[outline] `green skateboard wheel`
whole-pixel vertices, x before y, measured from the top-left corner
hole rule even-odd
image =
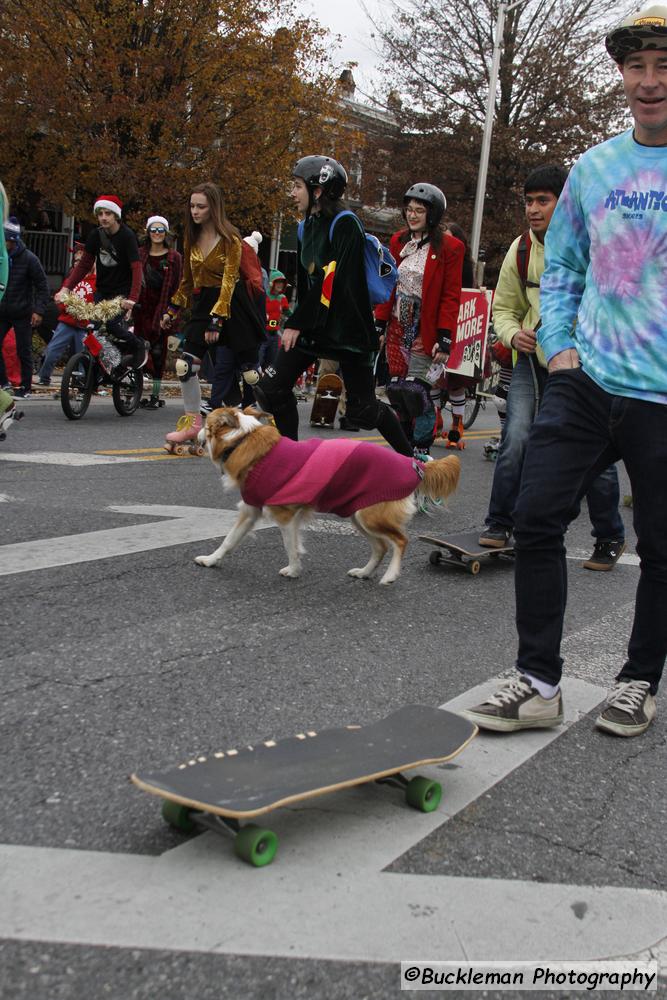
[[[164,800],[162,807],[162,814],[163,818],[169,825],[182,832],[189,833],[195,831],[196,826],[191,817],[192,810],[184,805],[168,800]]]
[[[421,776],[417,776],[411,780],[406,787],[405,793],[407,803],[412,807],[418,810],[426,813],[431,812],[436,810],[440,803],[442,795],[442,786],[437,782]]]
[[[275,856],[278,845],[278,839],[275,833],[270,830],[259,827],[253,824],[249,824],[240,830],[235,839],[234,849],[239,858],[255,867],[262,867],[271,863]]]

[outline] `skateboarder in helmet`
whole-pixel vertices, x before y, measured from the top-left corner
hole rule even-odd
[[[625,661],[595,726],[606,732],[628,738],[645,732],[655,718],[657,693],[667,654],[667,535],[663,529],[667,498],[667,305],[667,214],[664,197],[667,168],[667,6],[654,5],[629,15],[606,36],[606,48],[618,67],[634,127],[588,150],[573,166],[552,218],[545,244],[545,269],[540,286],[541,325],[537,338],[549,368],[542,404],[528,442],[519,495],[514,509],[516,617],[519,641],[516,676],[484,703],[465,713],[480,726],[503,731],[559,725],[563,716],[560,646],[568,586],[563,534],[592,480],[613,462],[623,458],[632,487],[637,548],[641,559],[632,630]]]
[[[444,193],[435,185],[419,181],[405,191],[403,213],[406,225],[391,237],[390,250],[399,265],[397,286],[388,302],[376,307],[375,314],[379,328],[387,331],[386,354],[391,381],[388,388],[388,395],[417,451],[427,454],[434,439],[436,417],[435,402],[440,396],[441,374],[449,356],[457,321],[460,303],[464,246],[458,239],[446,232],[443,224],[446,202]],[[453,427],[448,444],[462,446],[462,404],[459,412],[457,406],[458,398],[465,402],[464,384],[454,376],[448,386],[454,409]]]
[[[293,389],[299,375],[317,358],[329,358],[340,362],[342,376],[348,393],[347,412],[349,419],[364,429],[377,428],[394,449],[405,455],[412,455],[412,449],[393,410],[375,396],[373,364],[379,345],[365,276],[364,255],[365,236],[360,222],[350,215],[343,215],[331,229],[332,221],[344,209],[341,200],[347,185],[347,174],[343,166],[331,156],[319,155],[303,156],[293,168],[292,198],[304,219],[302,238],[298,240],[297,304],[283,333],[281,348],[274,364],[269,366],[255,389],[257,401],[273,415],[280,433],[298,440],[298,411]]]

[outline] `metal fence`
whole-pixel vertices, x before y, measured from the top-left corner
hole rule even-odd
[[[26,230],[22,235],[25,244],[39,259],[47,275],[63,275],[69,270],[70,256],[69,250],[70,238],[68,233],[47,232]]]

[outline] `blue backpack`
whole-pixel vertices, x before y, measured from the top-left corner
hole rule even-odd
[[[353,211],[346,210],[341,212],[333,218],[329,232],[329,241],[332,242],[334,229],[337,221],[344,216],[352,216],[359,225],[364,235],[364,267],[371,306],[374,307],[388,301],[395,287],[397,280],[397,266],[393,256],[388,249],[374,236],[365,231],[357,215]],[[298,223],[297,232],[300,242],[303,237],[304,221]]]

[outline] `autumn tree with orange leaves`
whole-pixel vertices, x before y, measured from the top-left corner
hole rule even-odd
[[[275,211],[284,204],[290,164],[300,152],[335,149],[334,136],[345,135],[322,28],[297,15],[292,0],[39,0],[4,0],[0,8],[0,133],[5,137],[0,150],[0,176],[15,200],[34,190],[80,217],[89,216],[94,197],[102,191],[115,192],[125,201],[126,216],[139,225],[154,210],[180,220],[191,185],[211,178],[223,187],[230,215],[238,225],[268,228]]]

